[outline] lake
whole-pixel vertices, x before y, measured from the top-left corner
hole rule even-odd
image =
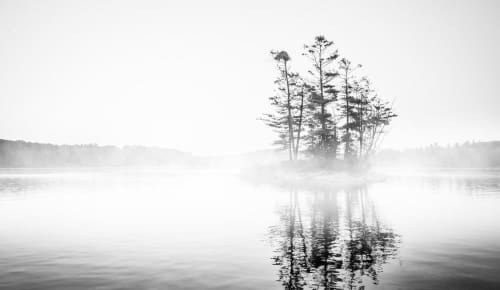
[[[246,181],[233,172],[215,171],[183,171],[123,169],[1,169],[0,174],[0,289],[309,289],[500,289],[500,170],[437,170],[426,172],[399,172],[387,175],[384,180],[361,186],[332,190],[278,186]]]

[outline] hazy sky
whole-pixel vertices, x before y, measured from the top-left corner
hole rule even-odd
[[[443,144],[468,140],[500,140],[500,1],[335,1],[331,0],[283,1],[260,0],[244,1],[10,1],[0,0],[0,138],[57,143],[140,144],[176,148],[200,154],[232,153],[268,148],[275,135],[257,119],[263,111],[268,110],[267,97],[273,94],[275,66],[269,54],[270,49],[287,49],[292,57],[292,67],[303,71],[305,62],[300,55],[304,43],[310,43],[316,35],[321,34],[334,41],[342,55],[364,65],[363,70],[371,79],[380,96],[395,101],[395,109],[399,115],[384,141],[383,147],[399,148],[419,146],[435,142]]]

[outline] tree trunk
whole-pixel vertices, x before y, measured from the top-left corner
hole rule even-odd
[[[325,113],[324,93],[323,90],[323,82],[322,53],[322,49],[320,45],[319,50],[319,83],[320,87],[321,109],[321,124],[322,130],[320,147],[321,153],[323,156],[323,158],[326,157],[326,138],[325,134],[326,130]]]
[[[298,129],[297,136],[297,140],[295,148],[295,159],[296,161],[298,157],[299,145],[301,133],[302,120],[303,116],[303,112],[304,94],[304,89],[302,85],[301,92],[301,102],[299,110],[300,110],[299,117]]]
[[[293,160],[293,152],[295,151],[294,146],[293,125],[291,109],[291,97],[289,81],[288,76],[287,66],[287,62],[288,61],[284,60],[284,71],[286,83],[287,93],[287,105],[288,115],[289,147],[289,160]]]
[[[363,100],[364,102],[362,93],[359,99],[358,113],[359,123],[359,159],[361,160],[363,156],[363,137],[364,133],[363,128],[363,118],[364,110],[363,105],[364,107]]]
[[[351,157],[350,156],[350,147],[350,133],[349,128],[350,124],[349,119],[350,115],[349,108],[349,101],[348,80],[348,69],[346,64],[345,77],[345,88],[346,108],[346,133],[345,137],[346,137],[345,143],[345,147],[344,158],[346,160]]]

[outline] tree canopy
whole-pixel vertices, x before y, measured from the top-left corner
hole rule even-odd
[[[328,40],[323,36],[317,36],[311,44],[304,45],[304,51],[302,55],[310,62],[310,69],[303,73],[293,72],[290,67],[291,58],[287,51],[281,50],[272,51],[271,54],[277,65],[278,75],[275,81],[276,89],[274,95],[269,98],[273,111],[264,114],[262,120],[275,131],[278,137],[274,144],[279,145],[279,149],[288,150],[290,160],[297,160],[301,152],[305,156],[327,160],[343,159],[347,161],[357,161],[362,160],[371,155],[377,148],[387,127],[396,115],[393,111],[391,103],[379,97],[373,88],[367,76],[360,75],[358,69],[362,66],[354,64],[345,57],[341,57],[333,42]]]

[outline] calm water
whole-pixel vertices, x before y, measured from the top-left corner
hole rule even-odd
[[[286,188],[243,181],[234,174],[217,172],[115,171],[86,171],[36,170],[0,170],[0,289],[307,289],[500,289],[500,171],[436,171],[424,174],[399,174],[367,186],[336,190]]]

